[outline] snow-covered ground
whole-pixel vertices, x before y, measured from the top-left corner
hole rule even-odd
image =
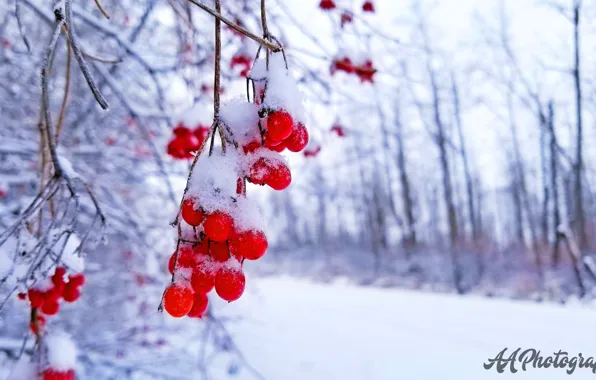
[[[425,293],[392,289],[353,286],[340,281],[333,284],[315,284],[302,279],[278,278],[250,279],[248,293],[238,302],[224,307],[225,312],[242,313],[244,320],[230,327],[236,340],[249,362],[269,380],[419,380],[537,379],[541,380],[571,378],[576,379],[596,378],[590,369],[578,367],[570,377],[561,368],[530,369],[515,374],[484,370],[483,364],[508,346],[507,357],[516,348],[541,350],[543,356],[560,350],[567,351],[572,356],[582,353],[584,357],[596,356],[596,343],[593,332],[596,321],[596,311],[580,305],[564,306]],[[237,379],[254,379],[247,371],[241,371]]]

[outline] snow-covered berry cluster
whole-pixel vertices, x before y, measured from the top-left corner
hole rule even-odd
[[[219,128],[224,137],[221,147],[210,147],[210,154],[197,157],[191,172],[180,211],[179,232],[177,248],[167,264],[173,280],[164,293],[163,306],[167,313],[174,317],[202,317],[208,308],[208,293],[215,289],[215,293],[225,301],[231,302],[240,298],[244,292],[246,280],[243,270],[243,261],[260,259],[266,252],[268,244],[259,209],[247,196],[247,182],[257,185],[267,185],[275,190],[284,190],[290,185],[292,177],[288,163],[280,153],[286,149],[292,152],[300,152],[307,146],[309,139],[301,97],[295,82],[289,75],[282,54],[269,56],[268,65],[265,59],[257,60],[248,76],[252,83],[255,96],[253,101],[237,99],[222,105],[211,133]]]
[[[195,129],[191,129],[184,124],[184,122],[180,122],[173,131],[174,135],[167,146],[167,153],[174,158],[182,160],[191,159],[195,156],[192,153],[198,150],[205,139],[210,128],[200,125],[198,125]]]
[[[65,277],[67,272],[64,267],[57,267],[54,274],[49,278],[43,281],[37,283],[29,289],[27,293],[19,293],[18,298],[22,300],[28,300],[32,310],[32,319],[30,322],[30,328],[33,333],[37,335],[42,334],[46,321],[44,315],[48,316],[52,316],[58,313],[61,299],[69,303],[74,302],[80,297],[80,288],[85,284],[85,276],[81,273],[74,273],[69,275],[66,282]]]

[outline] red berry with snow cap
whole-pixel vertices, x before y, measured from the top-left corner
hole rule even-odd
[[[275,168],[275,169],[271,171],[266,179],[266,184],[275,190],[280,191],[286,189],[291,183],[291,172],[285,163],[279,163]]]
[[[191,283],[193,290],[197,293],[203,293],[205,294],[209,292],[214,288],[215,282],[216,271],[214,267],[214,262],[210,260],[206,260],[199,263],[193,271],[191,278]]]
[[[222,267],[217,273],[215,281],[215,289],[217,294],[223,299],[229,302],[235,301],[241,297],[244,291],[246,282],[244,273],[240,268],[226,267]]]
[[[302,123],[298,123],[296,126],[295,124],[292,134],[284,141],[286,148],[292,152],[299,152],[305,149],[308,144],[309,140],[309,136],[308,131]]]
[[[204,212],[200,209],[196,200],[191,198],[187,198],[183,203],[181,213],[183,218],[186,223],[192,226],[199,226],[203,221],[205,217]]]

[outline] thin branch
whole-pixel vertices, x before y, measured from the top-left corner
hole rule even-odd
[[[72,50],[70,44],[67,44],[67,58],[65,80],[65,86],[63,99],[58,120],[56,128],[55,139],[57,144],[59,139],[65,118],[69,92],[70,88],[70,81],[71,77],[70,73],[71,69],[72,54]]]
[[[19,30],[20,35],[26,47],[28,52],[31,52],[31,50],[29,42],[24,32],[24,31],[21,18],[20,7],[20,1],[22,0],[16,0],[15,3],[15,13],[17,21],[17,25]]]
[[[55,146],[52,138],[51,129],[52,124],[50,111],[49,88],[49,75],[51,58],[53,55],[65,21],[65,20],[57,16],[57,22],[45,55],[42,68],[42,108],[44,113],[45,125],[41,128],[44,128],[44,132],[54,167],[54,172],[56,176],[62,176],[62,170],[58,160]]]
[[[246,36],[271,50],[273,52],[277,52],[281,51],[281,47],[276,45],[265,39],[258,36],[234,23],[226,18],[218,12],[195,0],[187,0],[195,5],[199,7],[217,19],[223,22],[230,27],[240,33]]]
[[[94,0],[96,5],[102,14],[108,19],[110,19],[110,16],[102,6],[99,0]]]
[[[72,47],[73,52],[83,74],[96,100],[104,110],[108,109],[109,105],[97,86],[80,49],[76,35],[74,31],[74,25],[72,21],[72,7],[71,0],[65,0],[65,21],[67,25],[66,29],[70,44]]]

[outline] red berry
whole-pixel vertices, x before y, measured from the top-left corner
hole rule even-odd
[[[252,153],[262,147],[262,141],[260,140],[254,140],[248,143],[243,146],[243,150],[245,154]]]
[[[189,198],[184,201],[183,204],[181,214],[182,212],[182,216],[186,223],[192,226],[199,226],[203,222],[205,215],[203,211],[197,206],[197,202],[193,199]]]
[[[249,180],[254,184],[260,185],[264,185],[269,174],[271,170],[271,166],[266,158],[261,157],[255,162],[252,165],[249,172]]]
[[[208,296],[204,293],[196,293],[194,296],[193,305],[191,309],[187,315],[192,318],[200,318],[204,315],[207,310],[208,306]]]
[[[240,254],[245,258],[249,260],[256,260],[260,258],[265,254],[268,247],[267,239],[263,231],[253,230],[242,232],[237,234],[233,240],[230,240],[230,251],[238,252]]]
[[[333,0],[322,0],[319,5],[320,8],[324,10],[330,10],[335,9],[336,6]]]
[[[80,296],[80,292],[79,287],[70,284],[69,282],[65,287],[63,293],[63,297],[66,302],[75,302]]]
[[[287,112],[283,111],[276,111],[268,115],[267,122],[267,135],[270,140],[281,141],[285,139],[290,136],[293,130],[293,125],[294,123],[292,118]]]
[[[66,273],[66,269],[63,267],[57,267],[55,270],[55,272],[51,279],[54,284],[54,285],[63,284],[64,284],[64,276]]]
[[[190,268],[196,263],[195,256],[193,252],[192,248],[188,247],[189,246],[179,247],[179,251],[177,261],[178,268]],[[168,264],[169,273],[173,274],[175,265],[176,255],[174,252],[170,258]]]
[[[39,333],[43,332],[44,326],[45,328],[46,321],[45,317],[42,315],[37,315],[36,320],[37,323],[32,322],[31,321],[29,326],[31,331],[36,335]]]
[[[297,123],[299,124],[295,125],[292,133],[284,142],[288,150],[292,152],[299,152],[306,148],[309,141],[309,136],[308,131],[302,123]]]
[[[28,291],[28,295],[30,302],[32,308],[38,308],[42,306],[45,300],[44,295],[42,292],[36,289],[31,289]]]
[[[41,308],[41,310],[44,314],[49,315],[54,315],[58,313],[60,306],[58,301],[56,300],[53,300],[44,302]]]
[[[197,267],[193,271],[191,279],[191,284],[196,294],[197,293],[203,293],[205,294],[209,292],[214,288],[216,272],[213,267],[213,262],[210,260],[206,260],[203,262],[199,263]]]
[[[80,273],[78,274],[70,275],[69,278],[69,283],[73,283],[74,286],[80,286],[84,285],[85,281],[85,277],[84,274]]]
[[[217,294],[223,299],[229,302],[235,301],[241,297],[245,288],[245,276],[241,269],[225,267],[223,267],[217,273],[215,281],[215,289]]]
[[[289,169],[285,164],[281,163],[281,164],[271,171],[269,175],[266,179],[266,184],[275,190],[279,190],[278,191],[286,189],[291,183],[291,173]]]
[[[17,296],[20,300],[25,300],[27,298],[27,294],[25,293],[18,293]]]
[[[283,152],[286,148],[285,140],[283,141],[274,141],[276,142],[270,141],[268,140],[265,144],[266,147],[270,150],[276,152]]]
[[[191,289],[176,284],[172,284],[167,288],[164,294],[163,305],[167,313],[173,317],[178,318],[185,316],[192,309],[194,295]]]
[[[209,252],[212,259],[218,262],[223,262],[227,261],[230,257],[229,249],[225,241],[220,243],[214,241],[209,243]]]
[[[46,302],[49,301],[57,301],[61,297],[65,286],[64,284],[60,284],[60,286],[55,286],[44,293],[44,297]]]
[[[374,12],[375,10],[374,5],[372,1],[367,1],[363,4],[362,8],[364,12]]]
[[[204,224],[204,231],[208,238],[213,241],[218,242],[223,242],[227,239],[231,232],[233,228],[233,219],[229,215],[225,213],[220,211],[216,211],[206,217]]]
[[[208,239],[204,239],[193,248],[194,260],[196,263],[202,256],[206,256],[209,254],[208,245]]]

